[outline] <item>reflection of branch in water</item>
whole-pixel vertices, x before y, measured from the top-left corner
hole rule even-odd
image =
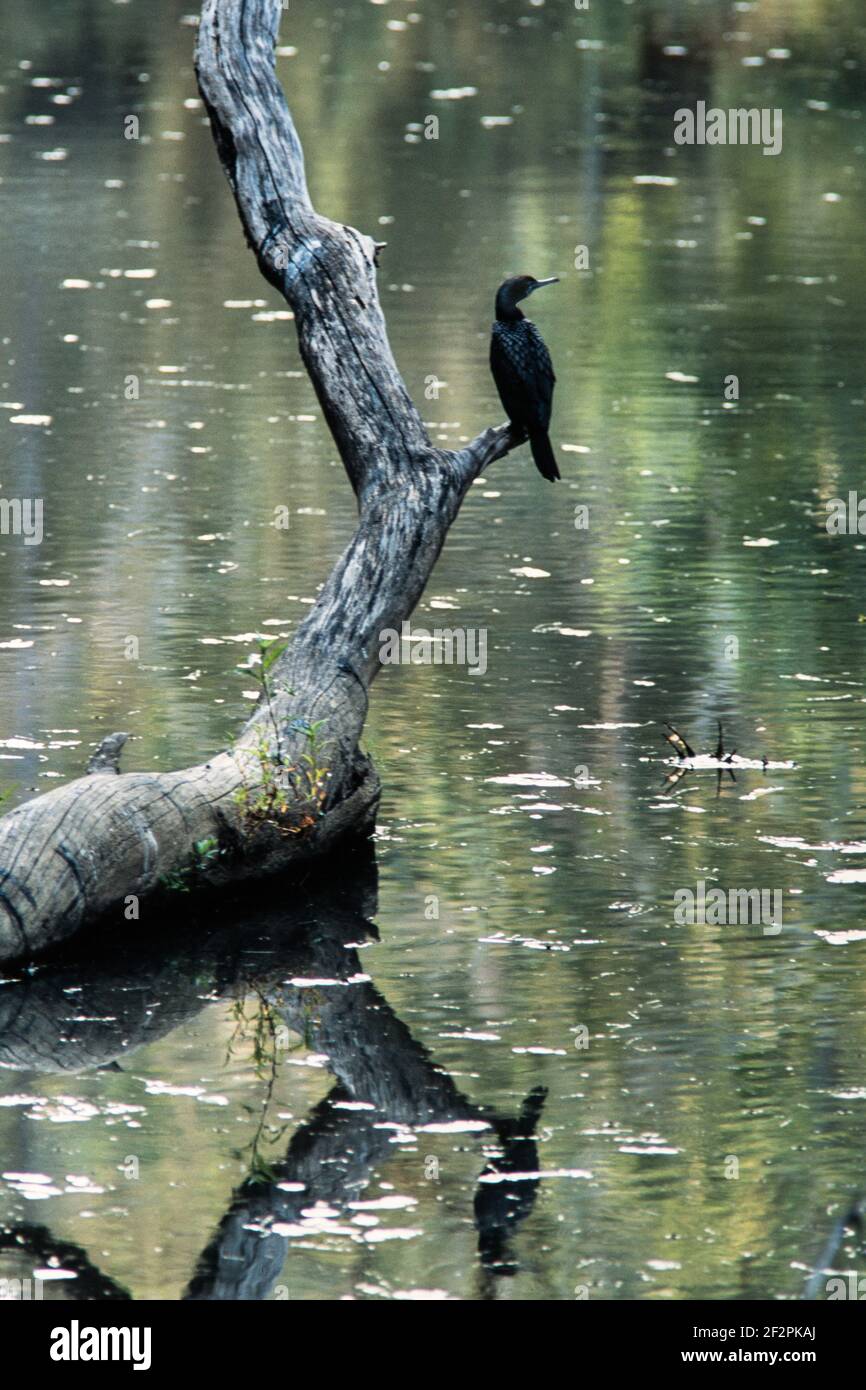
[[[377,1111],[348,1109],[354,1096],[338,1084],[294,1133],[284,1160],[272,1163],[273,1181],[267,1185],[248,1177],[236,1191],[230,1207],[200,1258],[185,1297],[194,1300],[263,1300],[270,1296],[284,1265],[292,1236],[336,1228],[331,1219],[306,1224],[302,1213],[318,1204],[330,1211],[336,1208],[351,1216],[348,1203],[359,1198],[373,1167],[393,1153],[393,1131],[383,1125],[383,1115]]]
[[[502,1147],[500,1154],[491,1159],[481,1176],[474,1202],[475,1220],[479,1235],[479,1255],[483,1269],[489,1274],[513,1276],[519,1267],[510,1252],[510,1238],[517,1226],[533,1208],[539,1185],[538,1178],[520,1177],[509,1181],[508,1175],[534,1173],[538,1168],[537,1144],[534,1135],[547,1095],[546,1087],[536,1087],[525,1100],[517,1118],[513,1120],[500,1119],[496,1127]]]
[[[737,754],[737,747],[726,754],[724,744],[723,727],[721,721],[717,720],[718,734],[717,745],[714,754],[698,755],[681,733],[669,722],[663,723],[666,731],[661,734],[677,755],[678,765],[663,778],[663,787],[671,791],[694,769],[695,759],[704,758],[703,766],[715,764],[717,772],[716,785],[716,793],[717,799],[721,794],[723,779],[726,772],[733,784],[737,781],[732,764],[741,767],[749,764],[741,757],[737,764],[733,764]],[[762,755],[761,762],[765,773],[769,765],[767,755]]]
[[[265,992],[270,1006],[294,1032],[305,1030],[311,1047],[327,1055],[338,1084],[293,1136],[284,1160],[270,1165],[274,1180],[266,1186],[250,1177],[237,1190],[227,1213],[203,1254],[185,1297],[196,1299],[266,1299],[282,1269],[291,1239],[320,1232],[346,1233],[345,1221],[376,1166],[393,1153],[394,1125],[468,1124],[493,1128],[502,1146],[502,1155],[488,1166],[486,1173],[534,1170],[538,1163],[533,1131],[545,1094],[534,1091],[516,1120],[488,1112],[465,1097],[418,1043],[361,971],[357,953],[337,938],[320,933],[295,973],[318,982],[315,992],[280,982]],[[504,1184],[502,1193],[485,1184],[475,1204],[480,1256],[488,1270],[512,1274],[517,1267],[507,1254],[507,1238],[533,1207],[538,1182]],[[330,1217],[306,1219],[303,1214],[319,1204]],[[357,940],[365,924],[357,922],[352,939]]]
[[[74,1281],[70,1280],[70,1292],[76,1301],[131,1300],[130,1293],[92,1264],[85,1250],[76,1244],[59,1240],[44,1226],[26,1223],[11,1227],[0,1228],[0,1251],[16,1251],[31,1257],[36,1267],[49,1267],[74,1273],[76,1277]]]
[[[227,1047],[226,1063],[231,1061],[242,1042],[252,1042],[252,1059],[256,1075],[263,1084],[263,1095],[258,1107],[258,1122],[252,1140],[233,1155],[242,1163],[248,1154],[249,1177],[261,1181],[273,1181],[273,1168],[262,1152],[264,1141],[277,1144],[290,1127],[290,1120],[279,1125],[269,1124],[268,1117],[274,1098],[279,1071],[278,1028],[273,1008],[254,985],[251,990],[257,1006],[251,1019],[246,1012],[246,987],[241,983],[241,993],[232,1008],[235,1029]],[[245,1107],[253,1114],[255,1106]]]
[[[185,1297],[193,1299],[266,1299],[273,1290],[293,1238],[312,1229],[303,1213],[320,1202],[337,1211],[344,1224],[376,1167],[393,1156],[395,1128],[445,1124],[494,1130],[502,1150],[486,1169],[487,1176],[538,1170],[533,1133],[545,1096],[533,1091],[516,1119],[495,1114],[469,1100],[412,1035],[363,972],[355,945],[378,934],[368,915],[372,907],[369,877],[334,892],[304,898],[295,890],[291,908],[252,907],[214,926],[208,935],[185,924],[182,936],[102,942],[83,964],[73,958],[47,966],[0,990],[0,1065],[41,1072],[95,1069],[158,1039],[202,1010],[207,1002],[254,991],[264,1007],[268,1033],[277,1022],[326,1056],[337,1084],[295,1132],[282,1159],[254,1165],[201,1256]],[[538,1182],[482,1183],[475,1206],[481,1262],[491,1277],[517,1269],[507,1243],[534,1203]],[[252,1155],[258,1159],[275,1072],[272,1066]],[[257,1055],[268,1077],[268,1041],[260,1031]],[[76,1020],[69,1018],[69,990],[76,992]]]

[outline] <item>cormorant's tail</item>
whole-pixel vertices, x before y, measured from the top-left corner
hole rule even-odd
[[[547,431],[537,431],[530,431],[530,444],[533,457],[536,466],[543,477],[552,482],[557,480],[561,477]]]

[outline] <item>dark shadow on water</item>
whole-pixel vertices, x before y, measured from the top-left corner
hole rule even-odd
[[[87,937],[86,947],[24,973],[0,987],[0,1066],[33,1073],[79,1072],[111,1067],[190,1020],[212,1002],[258,996],[257,1054],[274,1077],[283,1033],[301,1034],[307,1046],[326,1056],[335,1086],[294,1131],[283,1158],[266,1163],[257,1149],[268,1109],[248,1153],[248,1175],[235,1191],[225,1215],[205,1245],[183,1298],[201,1300],[263,1300],[272,1296],[295,1237],[305,1234],[303,1213],[319,1203],[345,1222],[378,1166],[393,1154],[395,1129],[448,1125],[483,1140],[487,1161],[474,1202],[483,1297],[495,1297],[497,1281],[518,1271],[512,1237],[533,1206],[538,1187],[535,1130],[547,1094],[541,1086],[530,1093],[515,1118],[470,1101],[409,1031],[364,972],[358,946],[375,938],[376,871],[372,853],[364,853],[330,886],[309,883],[304,890],[270,885],[269,898],[202,920],[189,916],[146,935],[137,924]],[[85,1250],[54,1239],[44,1226],[22,1225],[0,1229],[0,1250],[15,1250],[44,1265],[54,1256],[78,1275],[67,1291],[77,1300],[130,1297],[91,1263]]]

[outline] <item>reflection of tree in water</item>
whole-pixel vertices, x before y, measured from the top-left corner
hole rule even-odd
[[[256,907],[236,911],[208,933],[185,923],[181,938],[88,942],[92,963],[81,964],[71,956],[5,989],[0,997],[0,1065],[38,1072],[94,1070],[164,1036],[203,1009],[206,996],[230,998],[236,1026],[228,1051],[249,1045],[264,1089],[253,1138],[244,1152],[249,1171],[200,1257],[184,1298],[265,1300],[281,1274],[293,1236],[306,1233],[304,1212],[317,1206],[345,1219],[378,1165],[393,1157],[395,1129],[435,1124],[461,1126],[495,1135],[474,1203],[484,1293],[491,1294],[497,1278],[517,1271],[510,1237],[532,1208],[539,1183],[530,1176],[538,1162],[534,1131],[545,1100],[542,1087],[531,1092],[517,1117],[500,1115],[470,1101],[418,1043],[363,972],[356,946],[377,933],[369,918],[375,905],[375,885],[367,865],[347,891],[310,896],[290,908]],[[284,1155],[264,1157],[285,1132],[269,1118],[281,1059],[289,1033],[326,1057],[336,1084],[294,1131]],[[76,1273],[75,1298],[129,1297],[95,1267],[81,1248],[54,1239],[44,1227],[16,1226],[0,1233],[0,1248],[17,1248],[44,1264],[54,1257]],[[81,1020],[69,1018],[69,989],[75,989]],[[251,1013],[245,1003],[253,995],[258,1003]]]
[[[74,1281],[70,1281],[76,1301],[129,1301],[131,1294],[92,1264],[86,1251],[76,1243],[60,1240],[45,1226],[32,1223],[22,1223],[13,1227],[0,1227],[0,1253],[13,1252],[20,1257],[25,1257],[33,1268],[54,1268],[75,1275]],[[28,1279],[33,1277],[28,1273],[22,1277]]]
[[[253,1014],[248,1014],[249,996],[242,993],[232,1006],[231,1012],[235,1027],[227,1048],[226,1061],[227,1065],[243,1047],[249,1051],[255,1072],[263,1087],[262,1097],[257,1110],[251,1106],[243,1106],[252,1114],[257,1112],[258,1120],[254,1136],[245,1147],[235,1151],[235,1157],[249,1169],[249,1176],[264,1181],[273,1181],[273,1169],[263,1152],[266,1145],[276,1145],[291,1126],[290,1120],[276,1125],[269,1118],[280,1069],[280,1055],[309,1046],[306,1036],[301,1038],[292,1046],[280,1047],[281,1032],[284,1028],[267,997],[253,984],[251,988]]]

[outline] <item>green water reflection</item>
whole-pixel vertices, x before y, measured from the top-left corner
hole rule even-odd
[[[291,1244],[282,1280],[296,1299],[436,1289],[461,1298],[673,1298],[797,1297],[837,1213],[863,1183],[865,940],[858,869],[866,881],[864,536],[828,536],[826,501],[863,487],[866,30],[857,0],[723,5],[518,3],[298,4],[285,22],[279,66],[304,144],[316,205],[387,240],[379,283],[397,358],[435,438],[452,447],[501,417],[485,357],[495,284],[514,270],[562,278],[533,309],[558,366],[553,438],[565,481],[544,487],[524,450],[491,470],[468,497],[415,621],[487,629],[487,672],[417,666],[385,671],[375,687],[367,738],[382,775],[379,941],[361,959],[390,1006],[473,1102],[513,1114],[534,1086],[548,1087],[537,1152],[542,1169],[589,1172],[546,1181],[514,1241],[519,1272],[481,1287],[471,1200],[484,1153],[473,1135],[423,1135],[378,1164],[366,1195],[407,1194],[417,1205],[381,1219],[417,1233],[393,1241],[311,1234]],[[279,302],[247,251],[194,89],[190,3],[10,0],[0,102],[0,250],[4,271],[0,495],[44,498],[44,544],[0,536],[0,777],[21,798],[80,772],[91,744],[113,728],[131,729],[127,766],[181,767],[228,740],[249,706],[241,663],[260,634],[291,633],[352,530],[353,501]],[[0,1219],[37,1220],[88,1249],[136,1297],[178,1298],[241,1176],[263,1088],[248,1038],[225,1057],[236,1019],[202,981],[203,1007],[113,1070],[62,1075],[3,1072],[2,1171],[85,1177],[102,1192],[60,1192],[38,1202],[3,1183]],[[673,111],[693,102],[782,108],[784,149],[675,147]],[[795,769],[744,772],[716,798],[715,776],[700,772],[663,797],[659,720],[672,719],[700,749],[713,747],[717,717],[742,755],[796,763]],[[674,925],[674,892],[699,881],[783,891],[784,929]],[[331,1087],[327,1067],[290,1064],[278,1073],[277,1110],[298,1123]],[[141,1160],[137,1182],[118,1171],[127,1154]],[[140,116],[140,141],[122,138],[128,114]],[[10,422],[20,415],[51,416],[49,427]],[[288,535],[272,525],[281,506],[292,514]],[[439,117],[439,140],[423,138],[427,115]]]

